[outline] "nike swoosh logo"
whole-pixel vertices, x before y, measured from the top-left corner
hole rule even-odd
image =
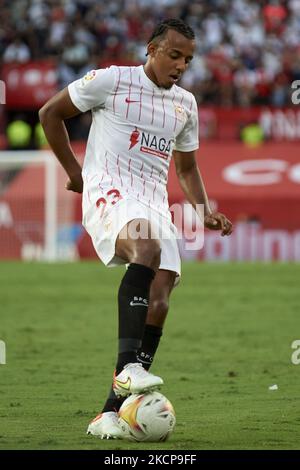
[[[115,379],[115,385],[116,385],[121,388],[127,390],[131,389],[130,388],[131,383],[131,379],[129,376],[126,381],[127,382],[123,382],[119,380]]]
[[[131,301],[130,304],[130,306],[147,306],[148,308],[148,304],[144,303],[140,303]]]
[[[126,98],[125,101],[127,103],[140,103],[140,100],[131,100],[128,98]]]

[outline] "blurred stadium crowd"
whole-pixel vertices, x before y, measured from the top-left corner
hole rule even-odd
[[[208,0],[42,0],[0,0],[0,53],[3,63],[50,59],[57,61],[58,80],[61,88],[82,75],[89,69],[107,65],[111,63],[132,64],[145,62],[145,44],[155,24],[161,20],[172,17],[180,17],[194,27],[197,37],[197,49],[195,57],[183,79],[182,85],[194,93],[199,103],[227,106],[244,106],[266,104],[276,106],[287,106],[290,101],[290,83],[300,78],[300,0]]]

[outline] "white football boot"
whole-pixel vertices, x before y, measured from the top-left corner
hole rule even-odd
[[[87,430],[87,434],[91,434],[98,437],[102,439],[121,439],[122,432],[120,427],[118,423],[118,413],[114,412],[106,412],[100,414],[93,419],[89,425]]]
[[[159,377],[152,374],[145,370],[140,363],[128,363],[118,375],[114,377],[113,384],[113,389],[117,397],[125,397],[131,394],[141,393],[149,391],[153,391],[163,384],[163,380]]]

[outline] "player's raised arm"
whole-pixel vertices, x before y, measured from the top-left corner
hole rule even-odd
[[[177,175],[182,189],[188,200],[197,211],[197,204],[204,204],[204,223],[207,228],[215,230],[222,230],[222,236],[232,234],[232,224],[223,214],[216,212],[212,212],[209,203],[204,183],[199,170],[196,159],[196,151],[184,152],[174,150],[173,153]]]
[[[69,137],[65,126],[64,121],[81,113],[81,112],[72,102],[67,88],[65,88],[49,100],[39,111],[39,118],[48,141],[56,156],[68,175],[69,179],[66,185],[67,189],[80,193],[82,192],[83,185],[81,173],[81,167],[77,160],[71,147]]]

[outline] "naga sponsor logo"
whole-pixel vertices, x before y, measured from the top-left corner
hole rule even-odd
[[[129,150],[135,146],[139,141],[140,133],[136,127],[135,129],[131,134],[130,139],[130,143]]]
[[[137,128],[131,133],[129,150],[133,148],[137,143],[140,143],[140,151],[144,153],[153,155],[157,156],[161,158],[168,159],[171,149],[171,145],[174,139],[167,140],[164,138],[159,138],[156,136],[148,133],[142,132],[141,133]]]

